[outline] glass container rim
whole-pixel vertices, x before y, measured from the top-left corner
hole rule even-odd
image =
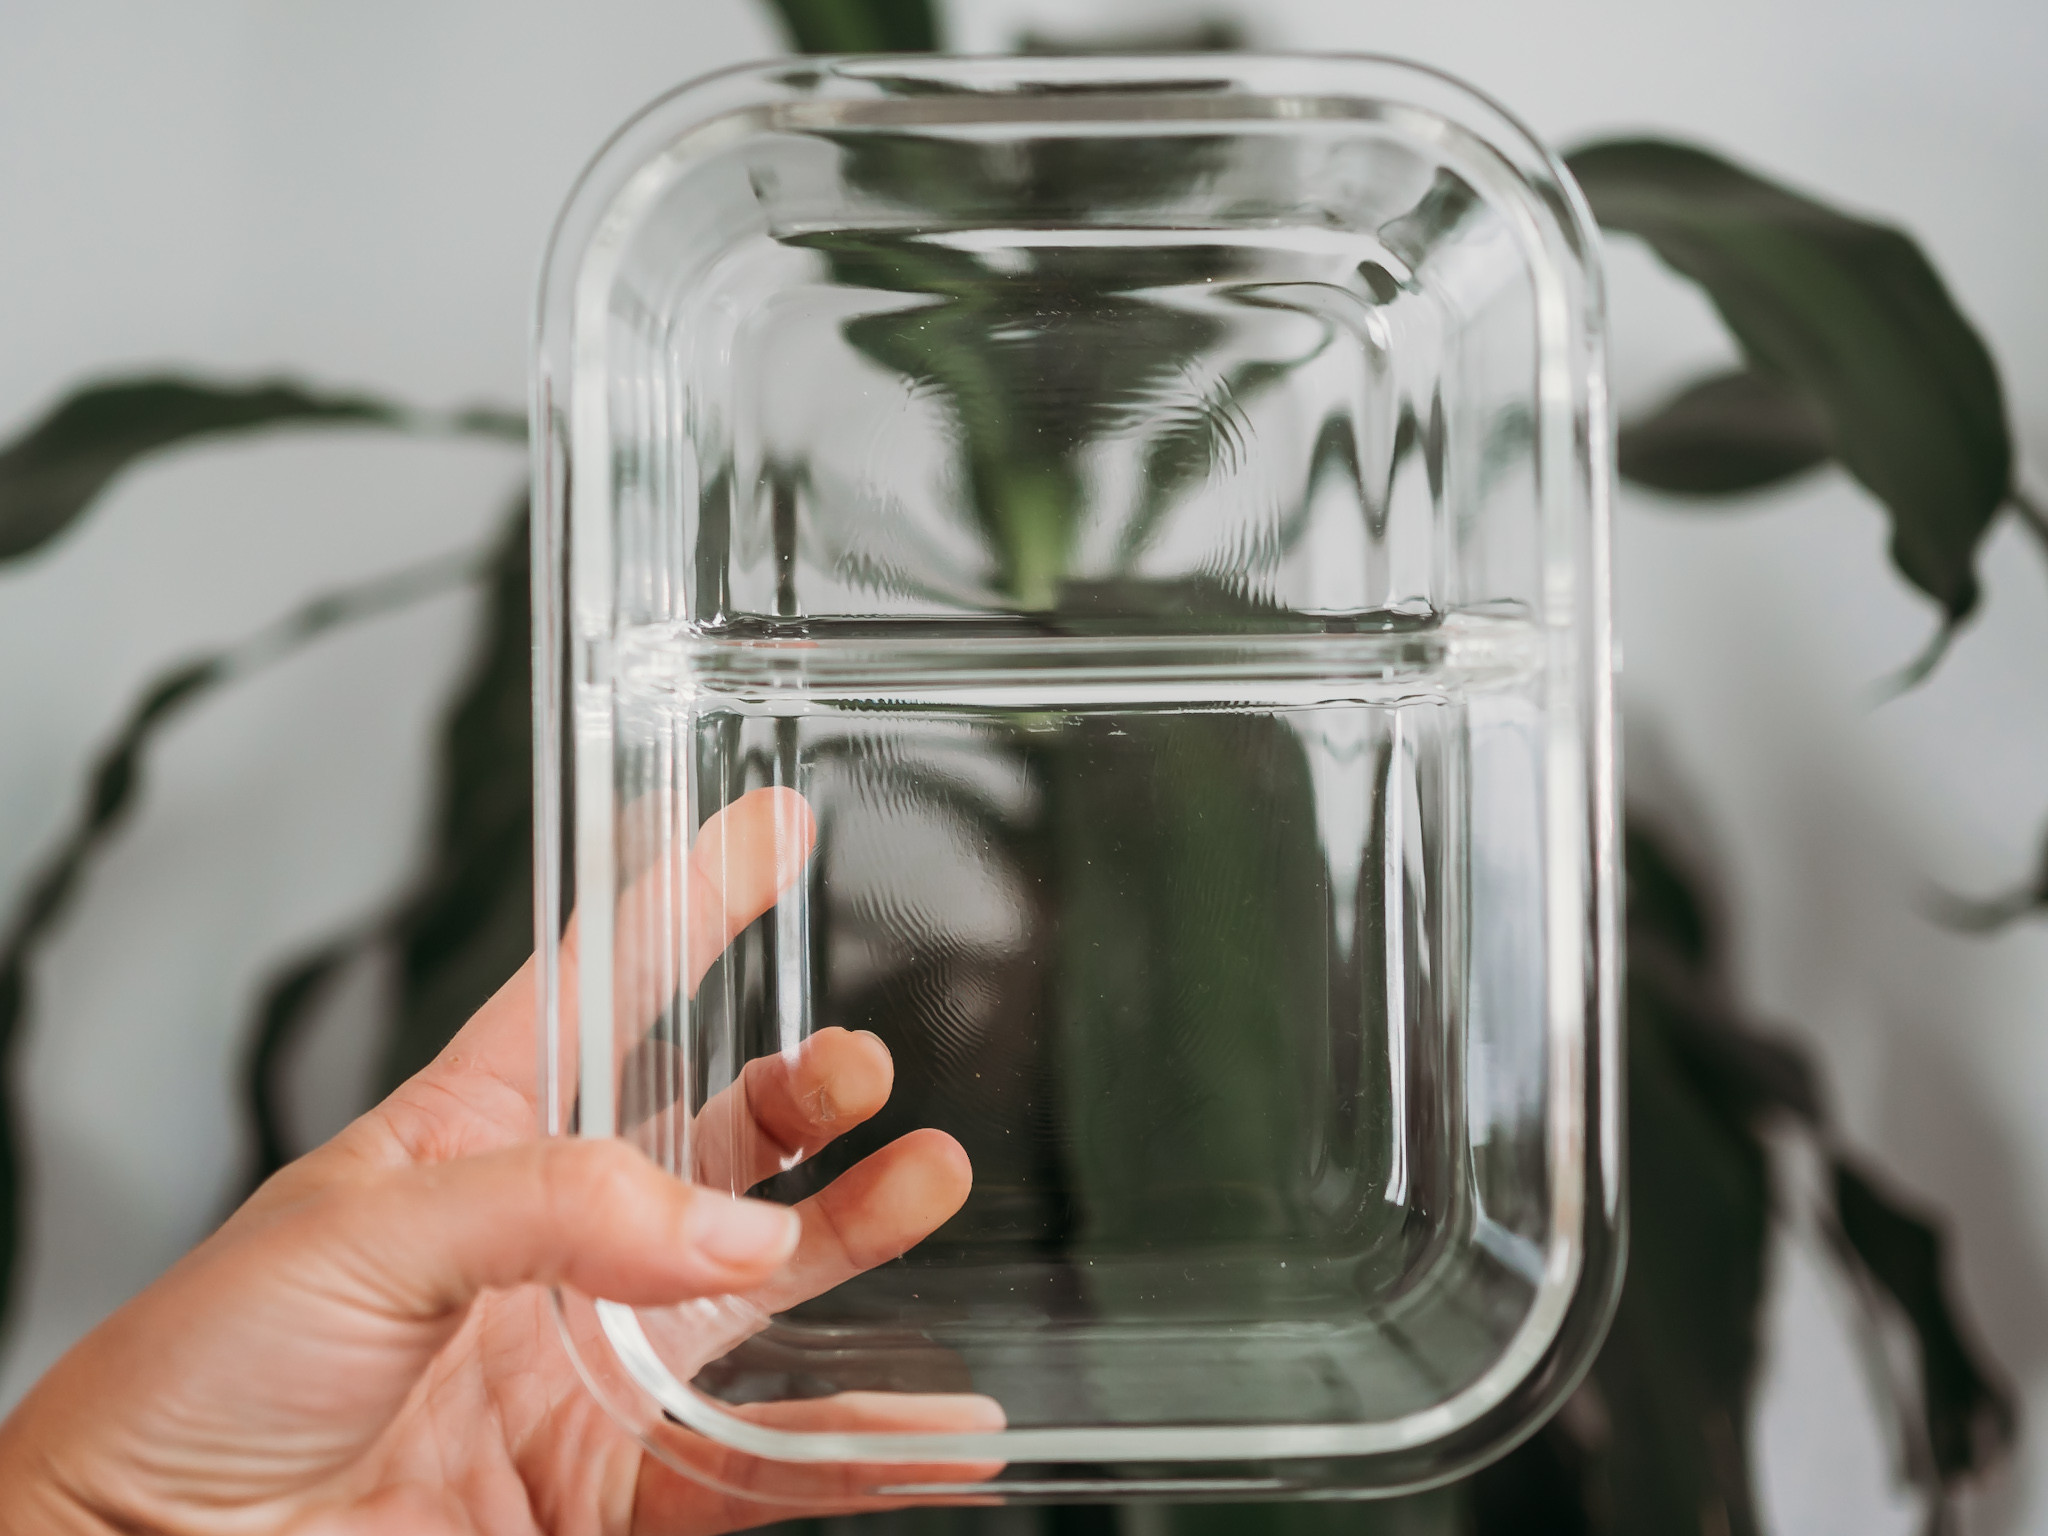
[[[1546,785],[1551,831],[1567,831],[1568,903],[1590,918],[1590,943],[1558,955],[1577,1002],[1545,1005],[1555,1060],[1546,1101],[1556,1215],[1531,1309],[1498,1357],[1471,1385],[1403,1419],[1325,1425],[1109,1426],[1009,1429],[981,1434],[828,1434],[774,1429],[737,1417],[666,1372],[629,1311],[604,1306],[621,1363],[670,1415],[738,1451],[776,1461],[889,1462],[989,1458],[1076,1463],[1363,1455],[1425,1447],[1479,1423],[1539,1374],[1582,1309],[1595,1311],[1542,1394],[1554,1406],[1587,1369],[1618,1290],[1621,1246],[1617,890],[1607,531],[1609,448],[1598,235],[1585,199],[1559,157],[1493,97],[1432,66],[1377,53],[1249,52],[1024,55],[852,54],[742,62],[662,93],[609,137],[577,179],[546,246],[535,318],[534,455],[547,515],[535,519],[538,644],[549,667],[588,676],[580,651],[610,601],[606,547],[577,545],[570,589],[549,582],[579,530],[565,526],[570,489],[598,488],[604,403],[574,386],[579,374],[602,376],[602,345],[589,346],[587,299],[606,284],[587,264],[608,239],[620,238],[687,160],[785,124],[788,128],[989,125],[1059,132],[1136,119],[1105,113],[1119,86],[1154,110],[1172,101],[1202,101],[1231,110],[1144,119],[1163,134],[1264,119],[1280,132],[1373,117],[1449,153],[1454,139],[1489,160],[1483,189],[1516,200],[1532,282],[1547,283],[1554,327],[1539,350],[1539,399],[1565,404],[1567,454],[1584,476],[1576,506],[1558,511],[1546,489],[1544,524],[1562,514],[1588,526],[1589,543],[1572,546],[1573,589],[1544,616],[1559,711],[1551,715],[1549,767],[1573,758],[1563,782]],[[555,974],[560,932],[542,891],[541,993],[550,1130],[567,1130],[569,1094],[551,1080],[563,1058]],[[542,848],[561,847],[561,782],[551,750],[538,749],[537,832]],[[562,679],[536,682],[541,738],[560,732]],[[580,998],[585,1053],[607,1034],[608,998]],[[957,95],[887,96],[887,83],[915,79],[964,87]],[[611,1117],[584,1099],[579,1133],[609,1135]],[[579,496],[578,525],[601,524],[602,497]],[[1606,1260],[1605,1284],[1587,1298],[1588,1251]],[[579,984],[602,987],[602,966],[582,969]],[[1588,1245],[1589,1224],[1602,1225],[1611,1241]],[[1261,84],[1304,77],[1292,90]]]

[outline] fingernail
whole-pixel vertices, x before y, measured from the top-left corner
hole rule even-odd
[[[751,1268],[780,1261],[795,1247],[800,1220],[792,1210],[769,1202],[750,1200],[706,1201],[698,1239],[699,1249],[718,1264]]]

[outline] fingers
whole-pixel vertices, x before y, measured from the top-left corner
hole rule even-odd
[[[998,1460],[901,1463],[826,1463],[772,1462],[747,1455],[671,1424],[654,1430],[668,1456],[691,1471],[687,1479],[652,1457],[644,1459],[635,1500],[633,1530],[640,1536],[673,1536],[731,1530],[795,1516],[869,1511],[934,1500],[875,1493],[877,1488],[901,1488],[922,1483],[975,1484],[997,1476],[1004,1464]],[[1006,1417],[996,1400],[976,1394],[911,1394],[850,1392],[819,1399],[741,1406],[734,1415],[778,1429],[817,1433],[891,1433],[964,1434],[996,1433],[1006,1427]],[[991,1496],[960,1492],[939,1500],[948,1503],[996,1502]],[[706,1498],[706,1485],[720,1492],[718,1500]]]
[[[790,1256],[799,1239],[799,1220],[787,1207],[718,1195],[669,1176],[622,1142],[553,1140],[397,1172],[345,1188],[276,1232],[294,1262],[323,1265],[328,1283],[349,1286],[358,1302],[410,1320],[455,1315],[484,1289],[527,1284],[566,1285],[593,1296],[641,1306],[756,1287]]]
[[[773,905],[779,893],[799,877],[816,839],[816,821],[801,794],[783,787],[751,791],[705,822],[687,855],[672,845],[637,876],[620,899],[615,928],[620,937],[618,998],[634,1028],[619,1030],[622,1053],[640,1026],[654,1019],[686,975],[691,992],[732,938]],[[470,1020],[437,1059],[342,1136],[340,1153],[385,1165],[450,1158],[512,1144],[536,1133],[535,969],[531,959]],[[558,986],[566,1022],[574,1023],[579,942],[574,921],[564,941]],[[686,960],[649,936],[662,930],[661,913],[675,914],[687,880],[689,929]]]
[[[968,1434],[999,1432],[1007,1427],[1007,1417],[996,1399],[973,1393],[911,1393],[851,1391],[820,1398],[742,1405],[732,1409],[735,1415],[772,1428],[793,1432]],[[962,1463],[946,1464],[957,1473]]]
[[[928,1236],[961,1208],[972,1188],[972,1167],[964,1148],[948,1133],[929,1127],[906,1134],[849,1169],[824,1190],[793,1207],[802,1221],[802,1236],[790,1261],[749,1297],[762,1311],[773,1314],[826,1291],[848,1278],[896,1258]]]
[[[816,824],[807,802],[793,789],[770,787],[751,791],[706,821],[688,846],[665,826],[649,830],[642,839],[659,850],[620,893],[614,913],[613,1000],[617,1052],[621,1057],[681,990],[693,996],[703,976],[739,933],[774,905],[780,893],[799,878],[815,842]],[[673,805],[652,795],[633,808],[637,815],[666,822]],[[563,969],[566,975],[581,948],[574,930],[564,940]]]
[[[774,1314],[825,1292],[849,1278],[897,1257],[931,1234],[961,1207],[972,1187],[972,1166],[956,1139],[939,1130],[926,1128],[900,1137],[839,1176],[824,1190],[792,1208],[801,1223],[801,1236],[788,1262],[759,1285],[683,1309],[653,1313],[643,1319],[658,1352],[684,1380],[769,1324]]]
[[[793,789],[776,787],[754,790],[706,821],[690,851],[688,903],[689,933],[687,988],[692,996],[706,971],[739,933],[774,905],[780,893],[799,878],[816,841],[816,821],[806,800]]]
[[[885,1104],[893,1084],[893,1063],[887,1048],[876,1035],[830,1027],[813,1034],[797,1051],[749,1061],[737,1080],[707,1103],[690,1130],[693,1178],[710,1187],[740,1193],[808,1158],[834,1138],[871,1117]]]

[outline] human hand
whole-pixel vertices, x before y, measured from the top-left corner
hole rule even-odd
[[[584,1391],[556,1334],[548,1286],[646,1307],[731,1292],[765,1316],[900,1254],[949,1218],[966,1198],[972,1174],[959,1143],[933,1128],[900,1137],[794,1208],[728,1197],[674,1178],[623,1141],[537,1140],[532,962],[476,1014],[435,1062],[331,1141],[274,1176],[218,1231],[62,1358],[0,1428],[0,1530],[294,1533],[298,1536],[527,1532],[702,1536],[798,1512],[689,1482],[640,1449]],[[728,1182],[746,1188],[875,1114],[891,1090],[892,1062],[876,1037],[828,1028],[793,1055],[760,1059],[704,1111],[743,1168]],[[807,805],[791,790],[756,790],[708,822],[686,860],[694,914],[720,914],[691,934],[687,985],[801,873],[816,833]],[[881,1406],[895,1429],[999,1428],[1000,1410],[982,1398],[962,1397]]]

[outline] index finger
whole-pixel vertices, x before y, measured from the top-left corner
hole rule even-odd
[[[816,839],[816,821],[804,796],[789,788],[769,787],[751,791],[706,820],[688,844],[672,828],[673,801],[650,795],[632,807],[628,825],[658,851],[621,892],[613,914],[614,1067],[681,992],[693,997],[702,978],[732,941],[800,877]],[[563,946],[562,972],[567,990],[580,949],[573,921]],[[565,1028],[574,1017],[574,995],[565,989],[562,1006]]]
[[[638,1024],[652,1023],[686,976],[690,992],[734,937],[775,904],[779,894],[800,876],[816,838],[816,822],[807,802],[793,789],[772,787],[753,790],[707,820],[687,851],[672,838],[618,898],[615,954],[617,1006],[642,1011]],[[511,1144],[536,1133],[538,1106],[535,961],[531,959],[481,1007],[436,1059],[342,1135],[354,1146],[371,1135],[383,1144],[370,1151],[378,1162],[451,1157]],[[563,941],[557,979],[566,1035],[574,1030],[580,951],[578,926],[572,917]],[[649,942],[680,907],[688,915],[684,945]],[[617,1052],[629,1048],[638,1030],[624,1030]]]

